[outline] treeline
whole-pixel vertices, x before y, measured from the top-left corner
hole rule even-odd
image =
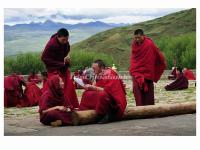
[[[40,57],[41,55],[41,53],[25,53],[15,56],[9,56],[4,58],[4,74],[7,75],[13,73],[28,74],[32,71],[38,72],[45,71],[45,67]],[[84,67],[91,66],[91,64],[94,60],[99,59],[103,59],[107,66],[112,66],[112,65],[114,61],[112,57],[105,54],[100,53],[98,54],[93,52],[89,52],[75,51],[70,54],[71,60],[71,67],[70,69],[72,72],[76,70],[83,69]]]
[[[190,33],[174,37],[164,36],[162,37],[158,40],[156,40],[156,43],[158,46],[163,52],[167,61],[168,70],[169,68],[170,70],[173,65],[173,60],[175,59],[177,63],[177,66],[186,67],[193,69],[196,69],[196,34],[197,33],[193,32],[191,33]]]

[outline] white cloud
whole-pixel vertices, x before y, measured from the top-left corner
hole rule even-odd
[[[98,20],[106,23],[127,23],[131,24],[132,23],[136,23],[149,20],[156,18],[155,16],[118,16],[114,17],[110,17]]]
[[[50,19],[57,22],[69,23],[70,24],[81,23],[85,23],[93,21],[97,21],[97,20],[109,23],[134,23],[151,19],[165,15],[174,12],[179,11],[184,9],[173,9],[175,8],[169,9],[147,9],[143,8],[139,9],[121,8],[118,9],[114,8],[104,8],[76,9],[67,9],[69,8],[63,9],[52,9],[35,8],[37,9],[32,8],[28,9],[29,8],[6,8],[4,12],[4,18],[5,24],[12,24],[22,23],[39,22],[43,22],[48,19]]]

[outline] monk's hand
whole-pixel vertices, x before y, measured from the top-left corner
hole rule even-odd
[[[97,87],[93,85],[87,84],[84,85],[86,86],[82,87],[86,90],[96,90]]]
[[[64,59],[64,64],[70,64],[71,58],[70,60],[70,56],[66,56]]]
[[[90,90],[91,86],[90,84],[85,84],[83,88],[86,90]]]

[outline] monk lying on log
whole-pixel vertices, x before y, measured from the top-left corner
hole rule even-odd
[[[144,118],[163,117],[173,115],[189,114],[197,112],[196,111],[196,102],[183,102],[185,103],[169,104],[152,105],[144,106],[140,106],[129,108],[125,112],[121,120],[140,119]],[[96,114],[95,110],[87,110],[85,111],[77,111],[73,112],[72,117],[72,124],[75,125],[81,125],[93,123],[96,120],[97,116],[97,112]]]

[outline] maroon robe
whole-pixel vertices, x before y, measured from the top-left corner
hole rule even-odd
[[[26,86],[24,79],[20,76],[16,74],[13,74],[4,78],[4,107],[14,107],[18,105],[20,105],[23,100],[23,90],[22,85]]]
[[[43,113],[43,111],[56,106],[65,106],[65,99],[63,91],[60,86],[59,81],[59,77],[58,75],[54,75],[49,78],[47,82],[48,86],[48,88],[43,94],[39,102],[39,108],[40,118],[40,122],[46,125],[50,125],[50,123],[55,121],[60,120],[62,121],[62,125],[67,125],[71,124],[71,112],[65,112],[58,110],[54,110]]]
[[[35,83],[31,82],[27,82],[26,85],[26,87],[24,91],[24,100],[23,104],[20,105],[23,107],[29,107],[38,105],[38,103],[40,99],[42,94],[41,90]]]
[[[188,80],[183,74],[182,72],[180,75],[178,75],[177,79],[173,82],[168,85],[165,86],[165,88],[167,91],[172,90],[178,90],[187,89],[188,87]]]
[[[93,109],[97,112],[98,115],[102,115],[111,114],[113,118],[111,119],[116,120],[117,120],[121,119],[125,110],[127,103],[126,99],[126,95],[124,87],[122,81],[119,77],[116,72],[115,72],[111,69],[107,69],[103,71],[99,77],[96,82],[96,86],[100,87],[104,89],[103,91],[85,91],[82,96],[80,107],[80,110],[84,110]]]
[[[64,91],[66,103],[68,103],[68,105],[70,105],[74,108],[78,108],[79,106],[78,99],[75,91],[75,87],[71,78],[70,72],[68,67],[70,66],[68,64],[64,64],[64,59],[68,54],[70,50],[70,46],[69,43],[63,45],[59,43],[58,39],[57,38],[57,34],[54,34],[49,41],[46,46],[42,54],[42,56],[41,58],[45,65],[48,72],[48,78],[52,77],[51,76],[56,74],[59,75],[62,79],[64,83]]]
[[[187,69],[188,70],[184,71],[184,76],[189,80],[196,80],[196,78],[194,74],[191,70]]]
[[[154,104],[154,89],[153,82],[157,82],[160,78],[166,67],[166,63],[164,57],[160,51],[156,46],[150,38],[145,37],[143,42],[141,44],[137,44],[137,43],[133,41],[132,45],[132,49],[130,61],[130,68],[129,70],[130,74],[133,78],[133,91],[135,98],[136,104],[137,106],[146,105],[150,105]]]

